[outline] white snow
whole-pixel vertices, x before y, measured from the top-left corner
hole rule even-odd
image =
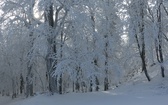
[[[28,98],[11,100],[9,97],[0,97],[0,105],[168,105],[168,78],[156,78],[151,81],[152,82],[143,81],[145,82],[140,82],[128,83],[117,88],[113,90],[104,92],[105,91],[100,92],[86,93],[71,93],[60,95],[56,94],[51,96],[47,94],[43,94]]]

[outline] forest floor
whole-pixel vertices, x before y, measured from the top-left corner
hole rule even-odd
[[[11,98],[7,97],[0,97],[0,105],[168,105],[168,77],[164,78],[156,78],[151,81],[152,82],[143,81],[139,81],[128,83],[122,85],[117,88],[110,91],[95,92],[89,93],[70,93],[62,95],[60,95],[56,94],[51,96],[47,94],[43,94],[28,98],[20,98],[12,100]]]

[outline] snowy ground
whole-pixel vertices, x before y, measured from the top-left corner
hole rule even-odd
[[[105,92],[81,93],[71,93],[63,95],[56,95],[50,96],[46,94],[40,95],[26,99],[21,99],[23,98],[12,100],[8,97],[0,97],[0,105],[168,105],[168,78],[163,79],[161,78],[156,79],[156,78],[151,82],[140,82],[130,83],[126,85],[123,85],[116,89],[109,91]]]

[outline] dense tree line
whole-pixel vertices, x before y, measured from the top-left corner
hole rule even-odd
[[[167,8],[168,2],[165,0],[1,0],[0,7],[1,12],[0,19],[0,25],[1,29],[0,38],[0,82],[4,85],[0,85],[0,90],[2,95],[10,95],[14,98],[18,95],[23,94],[27,97],[32,96],[37,92],[46,92],[63,94],[69,92],[89,92],[102,90],[106,91],[120,84],[133,79],[146,79],[150,82],[155,75],[150,76],[150,74],[157,73],[160,69],[162,78],[166,76],[165,74],[168,52],[167,45],[168,37],[167,39],[168,6]],[[143,71],[145,75],[143,78]]]

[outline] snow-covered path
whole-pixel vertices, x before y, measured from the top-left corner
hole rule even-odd
[[[37,95],[37,96],[25,99],[21,99],[13,100],[13,101],[9,98],[0,98],[0,105],[168,105],[168,78],[163,80],[162,79],[158,80],[154,80],[154,82],[134,83],[124,85],[118,88],[111,91],[104,92],[82,93],[72,93],[61,95],[55,94],[57,95],[50,96],[46,94],[41,95]],[[9,99],[9,103],[8,101]]]
[[[9,102],[13,101],[9,98],[11,97],[0,97],[0,105],[4,105],[9,104]]]
[[[22,100],[17,102],[14,102],[10,104],[3,104],[6,105],[168,105],[168,95],[147,96],[141,97],[143,96],[138,96],[132,95],[134,96],[127,94],[128,95],[120,94],[114,94],[109,92],[109,93],[104,92],[100,92],[98,93],[93,93],[79,94],[75,94],[57,95],[52,96],[44,95],[39,95],[35,97],[27,99]],[[2,103],[1,105],[3,105]]]

